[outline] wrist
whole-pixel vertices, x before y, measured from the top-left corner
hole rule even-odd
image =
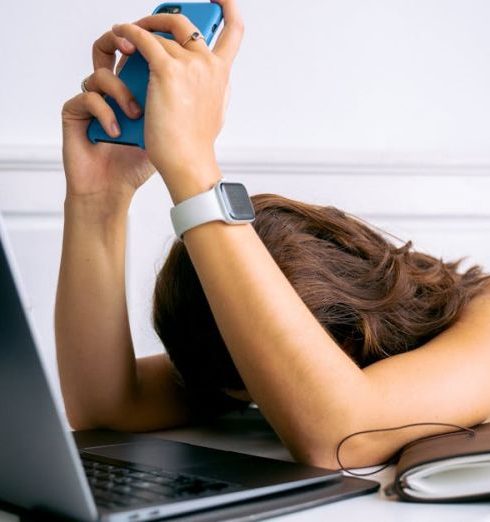
[[[202,161],[198,165],[187,163],[163,171],[158,169],[166,185],[174,205],[179,203],[196,195],[211,189],[223,176],[215,157],[206,161]]]
[[[65,219],[73,219],[77,222],[85,225],[89,224],[96,225],[109,225],[123,221],[125,223],[132,197],[128,194],[116,194],[102,193],[86,194],[82,195],[67,193],[65,199],[64,205]]]

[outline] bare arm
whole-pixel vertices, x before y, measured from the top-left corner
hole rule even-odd
[[[363,421],[363,430],[419,422],[445,422],[469,427],[486,421],[490,416],[490,382],[488,378],[488,369],[490,365],[490,289],[471,300],[455,324],[416,350],[390,357],[372,364],[364,370],[373,388],[374,399]],[[358,446],[362,452],[361,463],[370,464],[384,461],[394,452],[413,439],[445,431],[451,431],[456,428],[426,427],[418,428],[412,427],[388,435],[384,433],[359,436],[352,447]],[[349,446],[347,442],[346,447],[348,459]]]
[[[336,469],[335,449],[340,439],[354,432],[418,422],[444,422],[467,426],[478,424],[490,416],[490,384],[487,377],[490,364],[490,295],[473,299],[458,323],[417,350],[391,357],[360,370],[328,335],[296,294],[250,225],[233,227],[218,223],[210,223],[185,232],[184,239],[226,344],[251,396],[297,460]],[[356,467],[383,462],[410,440],[447,430],[437,426],[412,428],[400,432],[360,436],[344,445],[342,453],[344,465]]]
[[[93,145],[87,140],[86,131],[92,117],[96,117],[109,135],[117,136],[119,131],[115,114],[103,98],[103,94],[110,94],[129,117],[136,118],[141,115],[141,109],[134,111],[134,96],[114,73],[116,50],[130,56],[137,48],[130,42],[109,30],[97,40],[93,47],[94,73],[84,82],[89,92],[77,95],[65,104],[62,111],[63,131],[63,158],[67,184],[62,260],[60,268],[55,315],[56,346],[62,390],[69,420],[76,429],[100,427],[136,431],[168,428],[188,422],[192,413],[182,389],[175,381],[174,367],[166,354],[135,359],[128,321],[125,290],[125,250],[127,209],[135,192],[155,170],[148,154],[139,148],[101,144]],[[189,137],[189,146],[179,147],[179,142],[158,129],[158,136],[164,138],[165,147],[158,146],[168,159],[183,163],[205,165],[209,154],[194,144],[195,129],[200,121],[221,127],[227,100],[227,82],[212,101],[202,93],[202,99],[211,104],[217,103],[214,120],[190,108],[192,115],[184,120],[196,127],[179,135]],[[154,30],[165,29],[166,20],[181,19],[180,15],[166,15],[144,18],[138,24],[154,24]],[[180,132],[182,120],[171,111],[162,118],[171,128]],[[146,117],[150,130],[145,138],[148,148],[152,149],[152,104],[149,96]],[[176,42],[165,41],[175,52],[188,52]],[[178,89],[179,104],[183,107],[182,100],[182,90]],[[225,12],[225,26],[229,16]]]
[[[55,326],[58,364],[62,389],[69,421],[75,427],[90,426],[115,415],[119,403],[127,403],[136,392],[136,367],[127,316],[124,279],[125,275],[124,266],[127,202],[118,202],[119,208],[108,213],[100,209],[108,205],[104,196],[102,203],[91,196],[68,196],[65,203],[65,212],[63,246],[55,311]]]
[[[482,369],[490,362],[488,343],[490,332],[480,316],[476,334],[471,326],[460,326],[410,354],[394,357],[363,370],[357,367],[321,326],[296,293],[250,225],[229,226],[220,222],[210,222],[185,232],[184,241],[200,280],[221,334],[250,394],[297,461],[336,468],[335,447],[344,436],[357,431],[421,421],[434,420],[462,424],[474,424],[487,417],[490,409],[490,389]],[[208,189],[222,176],[211,150],[219,99],[225,83],[226,69],[238,47],[241,34],[241,26],[233,0],[221,0],[229,16],[229,31],[211,56],[202,42],[195,42],[191,51],[183,51],[172,43],[157,40],[139,27],[126,23],[113,29],[116,34],[130,40],[149,61],[154,89],[149,90],[148,153],[164,180],[175,203]],[[375,463],[396,451],[407,439],[406,433],[387,437],[373,437],[346,448],[345,462],[352,467]],[[167,18],[164,29],[173,32],[178,42],[192,32],[188,22],[178,17]],[[189,149],[195,151],[195,157],[182,162],[182,154]],[[410,434],[411,438],[435,432],[428,428]],[[452,384],[457,378],[465,383],[464,391]],[[180,103],[180,92],[188,94],[186,104]],[[148,21],[145,29],[152,29],[152,21]]]
[[[135,47],[109,32],[96,41],[93,51],[95,73],[85,82],[90,92],[77,95],[63,106],[63,156],[67,185],[62,257],[59,276],[55,315],[56,346],[61,384],[69,421],[76,429],[100,427],[134,430],[144,430],[169,427],[186,421],[188,410],[180,388],[174,382],[171,363],[164,354],[135,360],[127,313],[125,289],[125,254],[127,210],[137,188],[145,182],[154,170],[145,152],[136,148],[104,144],[92,145],[86,137],[86,129],[93,115],[97,117],[107,132],[114,135],[115,114],[102,97],[103,93],[111,94],[130,117],[139,116],[131,107],[132,95],[112,71],[116,48],[129,55]]]
[[[125,248],[127,201],[119,197],[116,204],[111,204],[104,194],[103,198],[68,196],[65,205],[65,219],[63,248],[58,287],[55,319],[58,363],[62,389],[69,421],[74,428],[106,427],[136,431],[170,427],[186,422],[188,418],[188,409],[181,390],[173,379],[171,362],[163,354],[136,360],[130,334],[125,295]]]

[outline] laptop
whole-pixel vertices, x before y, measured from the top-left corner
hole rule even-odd
[[[339,472],[290,462],[207,448],[185,443],[154,438],[77,448],[71,433],[65,429],[63,413],[59,409],[38,349],[40,345],[29,312],[4,225],[0,217],[0,500],[22,508],[82,521],[137,521],[185,517],[203,511],[253,499],[271,498],[281,492],[294,492],[309,485],[335,483],[342,476]]]

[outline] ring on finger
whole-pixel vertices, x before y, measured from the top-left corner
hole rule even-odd
[[[203,35],[199,32],[198,31],[194,31],[181,45],[183,47],[185,47],[186,44],[192,40],[192,41],[196,41],[200,39],[203,39],[205,42],[205,39]]]
[[[90,75],[86,77],[81,81],[81,91],[84,92],[84,93],[89,91],[89,90],[87,86],[87,80],[89,79]]]

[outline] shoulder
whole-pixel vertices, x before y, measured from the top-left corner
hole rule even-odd
[[[490,316],[488,315],[490,312],[490,280],[489,280],[482,291],[473,297],[466,305],[463,310],[459,319],[454,325],[480,316],[485,317],[489,324],[489,332],[490,330]]]
[[[459,343],[469,356],[471,350],[475,354],[483,355],[490,352],[490,282],[487,282],[483,290],[473,297],[467,302],[457,320],[448,328],[435,338],[435,344],[439,344],[436,339],[446,343],[451,339],[452,344]]]

